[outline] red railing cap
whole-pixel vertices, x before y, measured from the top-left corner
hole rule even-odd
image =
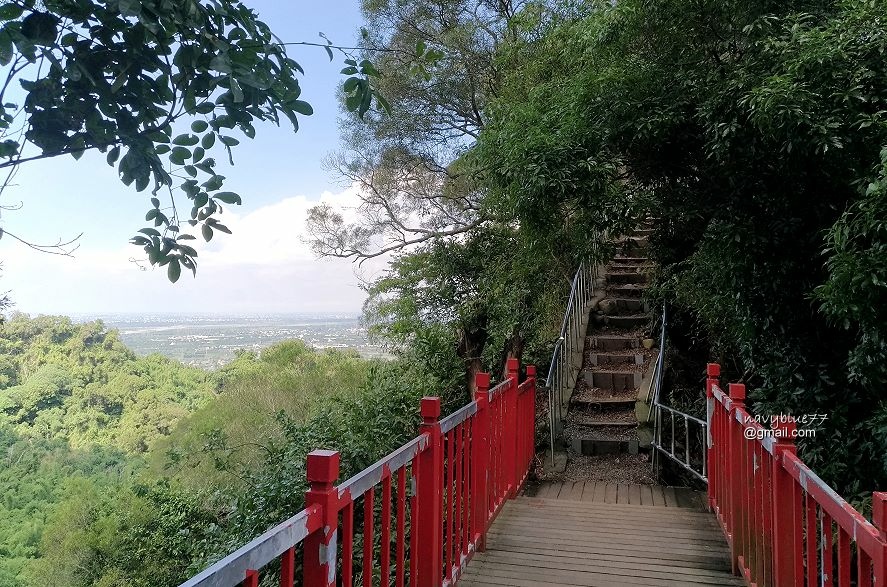
[[[441,413],[441,403],[439,397],[432,397],[426,396],[421,399],[420,410],[420,414],[426,422],[432,422],[437,420]]]
[[[518,359],[514,357],[507,359],[506,366],[508,373],[516,373],[520,367],[520,363]]]
[[[728,387],[728,394],[731,400],[738,402],[743,402],[746,398],[746,389],[744,384],[738,383],[730,383]]]
[[[883,534],[887,529],[887,492],[879,492],[873,492],[872,507],[872,522]]]
[[[478,390],[488,390],[490,386],[490,374],[487,372],[480,372],[475,374],[475,383]]]
[[[307,455],[306,473],[307,479],[310,484],[331,484],[338,480],[340,464],[340,455],[338,451],[324,450],[314,450]]]
[[[528,365],[526,368],[526,374],[528,378],[533,377],[535,377],[537,373],[536,366],[534,365]]]
[[[707,376],[711,378],[715,378],[720,376],[720,365],[717,363],[707,363]]]

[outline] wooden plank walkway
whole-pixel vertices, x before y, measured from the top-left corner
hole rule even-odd
[[[587,482],[571,483],[549,483],[539,487],[535,497],[524,495],[508,502],[489,531],[486,552],[476,554],[458,584],[466,587],[507,586],[520,587],[566,585],[584,587],[653,586],[688,586],[692,587],[746,585],[741,579],[731,574],[728,547],[714,516],[703,510],[699,493],[679,488]]]

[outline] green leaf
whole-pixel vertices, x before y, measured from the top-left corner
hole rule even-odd
[[[239,140],[233,137],[227,136],[220,136],[219,138],[223,144],[229,147],[235,146],[239,144]]]
[[[204,224],[201,229],[202,235],[205,241],[208,242],[212,240],[213,236],[213,232],[212,228],[208,225]]]
[[[184,147],[179,146],[172,149],[169,159],[173,164],[182,165],[185,163],[185,160],[191,158],[191,151]]]
[[[191,130],[196,133],[202,133],[208,129],[209,125],[206,121],[202,120],[194,120],[191,125]]]
[[[113,166],[119,157],[121,150],[119,146],[116,146],[111,149],[107,155],[106,159],[108,164]]]
[[[215,133],[206,133],[202,138],[201,142],[201,146],[205,149],[210,149],[215,143]]]
[[[219,189],[223,184],[223,176],[215,175],[202,184],[206,191],[214,191]]]
[[[216,199],[228,204],[233,204],[240,205],[242,202],[241,198],[238,194],[231,192],[220,192],[212,196]]]
[[[192,134],[185,133],[177,136],[173,141],[173,145],[188,146],[193,146],[199,144],[199,139],[196,135]]]
[[[141,12],[141,0],[119,0],[119,8],[121,15],[129,17],[138,17]]]
[[[33,12],[24,18],[21,24],[21,32],[23,36],[35,45],[40,45],[49,47],[53,45],[58,33],[59,18],[49,13],[43,12]]]
[[[241,87],[237,80],[233,76],[230,80],[230,86],[233,97],[234,102],[237,103],[243,102],[244,98],[243,92]]]
[[[155,197],[152,197],[150,200],[154,208],[159,208],[159,203],[160,205],[159,199]]]
[[[353,66],[348,66],[350,67],[343,68],[340,72],[341,74],[346,75],[354,75],[359,73],[359,71],[357,67]]]
[[[314,111],[311,105],[307,102],[299,100],[294,100],[290,105],[293,110],[298,113],[307,116],[312,115]]]
[[[196,105],[195,110],[197,113],[204,114],[208,114],[214,111],[215,105],[211,102],[207,101]]]
[[[0,7],[0,20],[12,20],[17,18],[21,16],[23,12],[23,8],[16,4],[10,3]]]
[[[169,265],[167,271],[167,275],[170,281],[174,284],[179,279],[181,272],[181,267],[178,259],[174,258],[170,260]]]

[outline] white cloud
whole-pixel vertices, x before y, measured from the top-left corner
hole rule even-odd
[[[0,257],[3,261],[0,291],[10,290],[17,309],[33,313],[175,312],[265,312],[358,311],[365,297],[353,263],[339,259],[315,259],[304,239],[307,211],[319,201],[302,195],[288,198],[244,214],[237,214],[227,209],[221,220],[233,231],[233,235],[218,234],[210,244],[198,241],[198,271],[196,280],[184,272],[177,285],[168,283],[160,268],[141,271],[129,260],[141,252],[135,247],[126,244],[112,249],[92,248],[87,240],[73,259],[37,253],[6,239],[0,240]],[[318,200],[346,210],[346,217],[351,216],[358,201],[355,188],[351,187],[339,193],[324,192]],[[359,270],[362,276],[372,275],[382,269],[386,261],[379,260]]]

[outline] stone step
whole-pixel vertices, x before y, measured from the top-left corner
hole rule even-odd
[[[571,445],[572,450],[578,454],[588,456],[614,454],[638,454],[640,448],[638,440],[611,440],[591,438],[577,438],[572,440]]]
[[[606,274],[606,280],[607,284],[621,285],[624,284],[646,284],[648,281],[648,276],[644,273],[633,272],[613,273],[608,271]]]
[[[610,285],[606,290],[608,294],[614,297],[631,298],[640,298],[647,289],[646,285],[638,284],[620,284],[616,285]]]
[[[647,264],[650,262],[649,258],[644,256],[635,256],[617,255],[613,258],[612,262],[622,264],[630,264],[634,265]]]
[[[592,349],[603,352],[622,351],[642,348],[640,337],[625,335],[596,335],[589,337],[588,346]]]
[[[590,353],[588,360],[589,366],[622,365],[643,365],[645,361],[644,355],[637,353]]]
[[[605,298],[598,303],[598,310],[602,311],[605,315],[620,315],[629,313],[633,314],[640,313],[647,313],[649,309],[643,300],[636,298]]]
[[[628,407],[632,407],[638,401],[636,397],[627,398],[618,396],[607,397],[584,396],[572,399],[572,403],[578,407],[599,406]]]
[[[618,328],[633,329],[645,326],[651,321],[649,315],[643,314],[638,315],[621,315],[605,316],[604,318],[605,324]]]
[[[613,243],[617,248],[641,249],[646,249],[647,245],[649,244],[648,237],[644,236],[624,236],[614,240]]]
[[[637,228],[633,230],[633,236],[649,236],[653,234],[654,230],[653,228]]]
[[[606,273],[645,273],[650,271],[653,267],[653,265],[649,263],[617,263],[613,262],[606,266]]]
[[[640,386],[643,377],[641,371],[623,371],[606,369],[608,370],[588,371],[584,374],[586,385],[604,390],[632,390],[636,389]]]
[[[601,420],[590,420],[577,425],[592,428],[619,428],[626,429],[638,427],[638,421],[631,421],[627,422],[616,420],[611,421]]]

